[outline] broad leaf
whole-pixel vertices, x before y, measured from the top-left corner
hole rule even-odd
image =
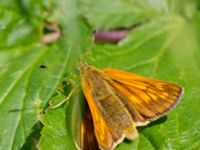
[[[120,145],[117,149],[121,149],[121,147],[128,150],[132,148],[139,149],[183,149],[187,147],[187,149],[196,149],[200,145],[199,141],[200,137],[199,126],[200,122],[199,111],[198,107],[200,104],[198,93],[200,92],[199,84],[200,85],[199,57],[200,55],[199,46],[198,24],[200,20],[196,18],[190,22],[181,17],[173,16],[168,17],[163,17],[150,22],[132,31],[127,38],[116,46],[105,44],[106,45],[99,44],[94,46],[90,56],[86,58],[93,66],[101,68],[110,67],[124,70],[157,79],[175,82],[181,85],[185,91],[181,101],[176,108],[165,117],[162,118],[145,127],[140,128],[140,134],[143,134],[138,139],[130,143]],[[148,141],[145,147],[141,147],[140,143],[146,142],[144,141]]]
[[[66,111],[61,106],[59,109],[47,111],[49,112],[44,116],[43,121],[44,127],[41,134],[42,134],[42,137],[40,139],[40,143],[39,145],[40,149],[57,150],[65,150],[69,149],[71,150],[76,149],[73,143],[71,136],[69,136],[69,135],[66,128]]]
[[[81,0],[82,3],[81,8],[84,14],[88,20],[93,26],[96,29],[101,29],[101,28],[105,29],[110,28],[108,29],[123,27],[133,27],[141,23],[149,21],[162,15],[170,14],[176,11],[177,2],[166,0],[161,1],[159,0],[125,0],[127,1],[121,0],[109,1],[109,2],[105,0]]]
[[[4,34],[6,38],[1,40],[2,44],[1,45],[2,48],[0,52],[1,67],[0,79],[0,122],[1,120],[0,129],[1,134],[0,137],[0,148],[7,149],[20,149],[26,141],[26,138],[32,133],[32,128],[39,120],[49,99],[54,93],[64,74],[67,76],[75,70],[74,60],[78,59],[82,50],[86,49],[89,37],[90,31],[85,24],[83,19],[78,18],[76,19],[69,17],[65,19],[65,14],[60,15],[61,18],[56,19],[60,22],[61,26],[66,26],[63,30],[63,36],[54,44],[47,46],[40,43],[42,32],[39,37],[34,33],[40,32],[44,25],[44,20],[37,19],[33,17],[29,21],[26,17],[22,17],[22,14],[15,11],[8,10],[4,15],[2,22],[3,30],[5,30]],[[19,26],[22,29],[16,28],[18,25],[14,26],[15,20],[19,20]],[[28,44],[28,40],[32,39],[32,33],[38,40],[31,40],[32,42]],[[34,21],[36,19],[38,23],[37,29],[35,25],[29,22]],[[38,3],[27,5],[33,7],[41,4]],[[80,45],[83,36],[85,40],[84,44]],[[85,32],[79,32],[80,28],[85,29]],[[45,65],[47,68],[40,68],[41,65]],[[34,27],[37,32],[33,32]]]
[[[83,0],[35,1],[31,0],[26,2],[22,0],[15,1],[5,0],[0,1],[0,61],[0,80],[0,149],[32,149],[37,148],[43,150],[56,149],[71,150],[75,149],[75,142],[80,142],[80,130],[84,107],[85,99],[79,87],[79,78],[77,75],[77,65],[79,59],[83,59],[93,66],[100,68],[110,67],[132,72],[149,77],[179,83],[184,89],[184,94],[178,106],[166,116],[161,118],[145,127],[138,128],[140,134],[139,138],[132,141],[125,141],[119,145],[116,149],[121,150],[128,150],[132,149],[137,150],[192,149],[198,149],[200,145],[200,111],[199,107],[200,63],[199,26],[200,20],[198,7],[200,3],[195,1],[149,0],[140,1],[138,0],[119,0],[115,1],[97,0]],[[128,36],[118,44],[92,43],[92,30],[101,29],[112,29],[121,27],[128,27]],[[46,21],[58,23],[62,31],[60,39],[49,45],[45,45],[40,42],[44,35],[43,30]],[[48,103],[51,98],[50,106],[58,103],[65,99],[76,86],[78,87],[67,102],[57,109],[49,109]]]

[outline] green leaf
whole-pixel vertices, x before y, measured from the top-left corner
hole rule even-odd
[[[33,127],[41,118],[41,114],[44,110],[49,100],[54,93],[64,74],[68,77],[75,72],[74,62],[80,57],[81,51],[86,49],[89,37],[88,35],[92,33],[88,28],[83,19],[79,18],[75,19],[70,17],[67,19],[63,15],[61,19],[56,19],[60,22],[61,26],[65,26],[62,37],[55,43],[46,46],[39,43],[41,37],[37,36],[37,32],[34,32],[36,29],[39,33],[44,25],[44,20],[38,19],[33,17],[28,21],[26,17],[16,11],[12,10],[11,11],[6,9],[8,13],[2,13],[4,14],[2,22],[2,26],[6,25],[6,27],[1,38],[1,45],[0,58],[1,62],[0,67],[1,70],[0,75],[1,80],[0,83],[0,122],[1,120],[0,129],[1,134],[0,137],[0,148],[7,149],[20,149],[26,141],[26,138],[30,136],[31,132],[34,130]],[[19,25],[13,24],[16,20],[20,22]],[[35,36],[31,43],[28,42],[32,38],[32,34]],[[86,32],[79,32],[79,28],[83,29]],[[47,68],[40,68],[41,65],[45,65]],[[35,6],[40,5],[36,2]],[[36,20],[37,24],[35,27],[35,20]],[[22,29],[15,28],[19,26]],[[82,45],[81,41],[85,41]],[[77,31],[75,35],[74,31]],[[85,40],[82,40],[83,36]],[[7,41],[12,41],[8,43]]]
[[[168,0],[162,0],[164,1],[156,0],[125,0],[127,1],[121,0],[110,1],[104,0],[80,0],[83,2],[82,3],[81,7],[84,14],[88,20],[92,25],[94,29],[109,28],[109,29],[123,27],[132,27],[139,24],[155,18],[162,15],[170,14],[177,10],[173,7],[177,6],[176,2],[172,1],[168,2]]]
[[[70,57],[68,57],[67,74],[68,80],[72,81],[71,85],[73,90],[73,87],[77,87],[79,84],[79,80],[76,75],[77,69],[78,58],[81,58],[81,52],[85,51],[90,46],[91,42],[91,37],[92,33],[91,29],[84,18],[80,17],[77,13],[77,1],[71,0],[73,1],[67,1],[61,0],[56,8],[59,9],[54,14],[65,28],[66,28],[65,33],[68,40],[66,42],[69,46],[69,50],[71,53]],[[62,110],[65,112],[65,120],[62,121],[66,122],[64,128],[66,129],[66,133],[65,137],[69,140],[65,143],[62,141],[53,142],[51,139],[47,138],[49,132],[53,132],[47,127],[51,124],[48,122],[44,123],[44,127],[42,131],[42,135],[39,144],[39,149],[43,150],[51,148],[46,146],[47,143],[51,143],[52,147],[58,149],[62,149],[67,146],[70,150],[75,148],[75,143],[80,141],[80,129],[82,117],[82,110],[84,107],[84,102],[82,99],[83,97],[81,92],[76,90],[74,95],[71,98],[67,105],[66,110]],[[53,112],[48,111],[46,114],[47,116],[49,113],[49,118],[53,120]],[[60,138],[59,134],[54,133],[54,138]],[[70,90],[64,92],[65,95],[69,94]],[[60,126],[64,125],[62,122],[57,122]],[[62,9],[63,15],[59,14]],[[54,125],[53,128],[57,128]]]
[[[56,47],[49,49],[43,46],[38,46],[19,49],[15,49],[7,51],[1,51],[0,58],[3,63],[1,66],[2,70],[0,76],[1,76],[0,97],[1,97],[0,104],[0,121],[2,122],[0,126],[1,136],[1,146],[7,149],[19,149],[24,142],[26,137],[30,134],[31,128],[36,122],[40,118],[40,114],[47,102],[47,101],[53,93],[61,77],[62,77],[63,69],[59,69],[55,68],[50,70],[42,70],[39,66],[44,63],[50,66],[57,66],[61,64],[66,65],[65,56],[66,51],[60,51],[60,48]],[[54,60],[52,63],[52,59]]]
[[[190,149],[198,149],[200,146],[200,119],[199,115],[200,111],[199,107],[200,103],[199,98],[200,86],[200,47],[199,42],[200,38],[199,27],[200,20],[198,7],[200,3],[191,1],[153,0],[138,1],[140,0],[97,1],[86,0],[32,1],[17,0],[19,1],[2,0],[0,3],[0,61],[0,123],[0,149],[33,149],[38,148],[43,150],[50,149],[75,149],[75,143],[80,143],[80,130],[85,100],[80,88],[75,91],[70,99],[63,106],[56,109],[49,110],[47,106],[50,99],[52,104],[56,104],[66,97],[74,87],[79,85],[76,68],[79,58],[84,59],[94,66],[100,68],[110,67],[132,72],[152,78],[175,82],[183,86],[185,92],[181,101],[175,109],[166,116],[161,118],[145,127],[138,128],[140,134],[139,138],[132,141],[125,141],[119,145],[116,149],[130,150],[131,149],[139,150]],[[118,44],[92,43],[92,29],[104,29],[117,28],[119,27],[128,27],[128,36]],[[45,45],[39,42],[44,37],[43,28],[46,21],[52,22],[57,22],[60,26],[62,31],[60,39],[49,45]],[[63,86],[63,80],[70,82],[66,89]],[[56,93],[63,94],[52,98]],[[46,66],[45,68],[39,67],[42,65]],[[43,127],[40,124],[42,121]]]
[[[100,68],[111,67],[133,72],[153,78],[179,83],[185,89],[185,93],[179,105],[165,117],[153,122],[146,127],[142,127],[138,129],[140,134],[139,138],[132,141],[125,141],[116,148],[125,150],[134,149],[143,150],[148,149],[182,149],[185,147],[189,147],[191,143],[195,143],[190,149],[196,149],[200,145],[199,140],[200,136],[199,129],[199,120],[198,97],[196,93],[200,92],[199,85],[200,85],[199,80],[200,77],[199,72],[199,53],[198,48],[199,46],[197,40],[199,38],[197,33],[198,29],[198,25],[199,20],[193,20],[189,23],[183,18],[179,16],[172,16],[168,17],[163,17],[150,22],[141,27],[136,29],[132,32],[130,32],[128,37],[117,45],[103,44],[97,44],[93,45],[93,49],[84,57],[88,62],[93,65]],[[66,119],[68,123],[66,126],[72,126],[69,128],[69,136],[73,135],[75,141],[78,130],[80,132],[80,121],[82,114],[81,107],[83,107],[81,100],[84,101],[77,92],[69,102],[66,115],[70,118],[70,120]]]
[[[49,112],[43,117],[42,121],[44,125],[44,127],[41,133],[42,135],[40,139],[40,142],[39,147],[41,150],[45,149],[52,150],[74,150],[76,149],[73,144],[73,142],[69,135],[68,134],[66,127],[67,122],[66,121],[66,111],[61,106],[59,109],[47,111]]]
[[[17,1],[3,0],[0,3],[0,33],[1,31],[0,38],[0,48],[9,48],[17,46],[27,45],[34,44],[34,43],[39,42],[42,35],[41,30],[42,32],[44,18],[48,16],[44,15],[45,11],[51,7],[51,3],[49,3],[38,0],[37,1],[33,0],[25,1],[21,0]]]
[[[168,114],[166,118],[162,118],[145,127],[144,127],[139,130],[142,135],[136,140],[131,143],[123,144],[115,149],[121,149],[121,147],[128,150],[132,148],[135,149],[161,149],[159,150],[168,149],[183,149],[187,147],[187,149],[197,149],[200,145],[199,141],[200,137],[199,127],[200,119],[198,106],[200,105],[198,94],[200,91],[199,84],[200,86],[200,63],[199,58],[200,54],[198,40],[199,42],[199,18],[194,18],[189,22],[183,18],[178,16],[171,16],[169,17],[164,17],[156,19],[140,27],[129,33],[129,36],[117,45],[103,44],[95,44],[90,55],[86,59],[89,63],[99,68],[103,68],[107,67],[111,68],[115,68],[132,72],[149,77],[174,82],[180,84],[184,89],[185,92],[180,103],[178,105],[173,111]],[[144,138],[148,141],[145,147],[140,147],[140,142],[144,142]]]
[[[116,149],[119,150],[124,150],[128,149],[127,150],[131,149],[135,150],[139,149],[140,150],[154,150],[154,148],[151,144],[148,139],[141,134],[139,138],[134,140],[134,142],[125,142],[119,145]]]
[[[36,25],[35,25],[27,20],[24,16],[19,13],[15,11],[10,10],[3,8],[0,11],[0,33],[1,31],[0,38],[0,46],[1,50],[5,48],[10,48],[16,46],[26,45],[30,45],[36,41],[39,37],[39,35],[40,35],[38,31],[36,31]],[[36,32],[38,32],[38,34],[32,34]]]
[[[84,100],[83,102],[81,98],[83,94],[79,92],[77,93],[68,101],[66,103],[64,107],[61,107],[57,109],[49,110],[48,111],[43,118],[42,121],[44,128],[42,129],[41,136],[39,143],[39,149],[42,150],[47,150],[45,149],[52,150],[60,150],[64,149],[68,150],[75,150],[76,148],[75,144],[80,141],[80,131],[82,116],[82,110],[84,107]],[[58,94],[53,100],[57,99],[56,98],[61,100],[63,96],[62,94]]]

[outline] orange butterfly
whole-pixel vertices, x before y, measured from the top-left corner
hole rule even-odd
[[[92,150],[98,145],[100,149],[105,150],[112,150],[120,143],[125,139],[123,138],[133,139],[137,137],[138,133],[136,127],[146,125],[151,121],[159,118],[164,115],[176,105],[179,99],[182,94],[182,88],[178,85],[173,83],[151,79],[131,73],[126,72],[109,68],[101,70],[96,68],[89,65],[85,62],[81,62],[80,64],[81,86],[88,103],[91,112],[92,118],[91,120],[89,109],[86,113],[84,120],[82,124],[82,141],[79,146],[81,149],[88,150]]]

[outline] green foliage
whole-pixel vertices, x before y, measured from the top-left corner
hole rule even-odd
[[[159,0],[119,0],[115,1],[97,0],[63,0],[53,1],[49,0],[39,1],[28,1],[20,0],[16,1],[2,0],[0,3],[0,71],[0,149],[7,150],[15,149],[68,150],[76,149],[74,141],[80,141],[79,137],[80,125],[84,108],[85,100],[80,88],[73,93],[71,98],[66,103],[60,107],[55,109],[49,109],[49,104],[54,104],[59,102],[67,96],[74,87],[79,85],[79,81],[76,66],[80,59],[84,59],[93,65],[99,68],[111,67],[132,72],[149,77],[175,82],[181,85],[184,89],[184,94],[180,103],[176,108],[165,117],[153,122],[149,125],[138,129],[140,134],[139,138],[133,141],[125,141],[116,148],[118,150],[127,150],[131,149],[140,150],[159,150],[172,149],[176,150],[180,149],[195,150],[200,147],[200,100],[199,96],[200,90],[200,30],[199,1]],[[128,36],[117,44],[99,43],[92,42],[92,30],[99,29],[107,29],[120,28],[123,27],[128,27]],[[40,42],[44,35],[43,30],[46,21],[55,21],[61,26],[62,32],[61,37],[56,41],[51,44],[45,44]],[[43,64],[47,68],[40,68]]]

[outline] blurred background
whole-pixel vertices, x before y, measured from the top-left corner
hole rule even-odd
[[[57,104],[67,97],[72,90],[79,84],[79,77],[77,69],[77,65],[80,60],[84,60],[96,67],[101,68],[110,67],[136,73],[142,75],[153,78],[174,82],[180,85],[184,88],[184,94],[181,101],[177,107],[165,117],[145,127],[139,128],[140,137],[133,141],[125,141],[116,148],[118,150],[180,150],[197,150],[200,146],[200,58],[200,2],[196,0],[103,0],[10,0],[1,0],[0,3],[0,149],[5,150],[17,149],[64,150],[71,150],[76,149],[75,143],[80,143],[79,133],[85,104],[85,99],[80,89],[75,92],[63,105],[56,109],[49,109],[50,106]]]

